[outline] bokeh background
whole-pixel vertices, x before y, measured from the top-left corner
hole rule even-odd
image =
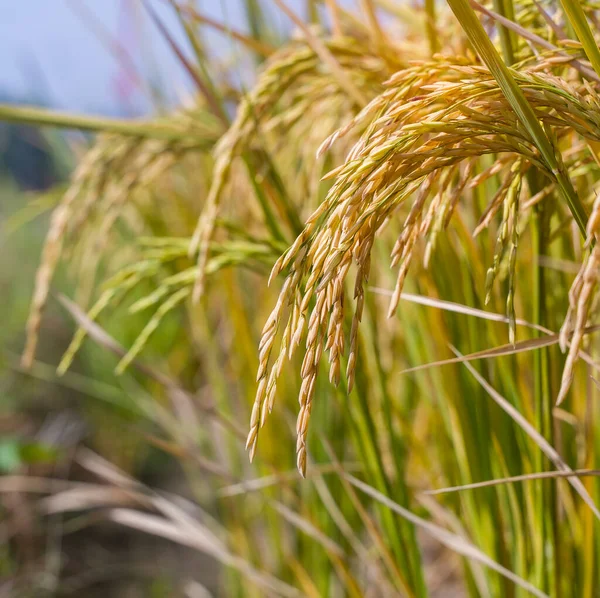
[[[88,446],[145,482],[185,494],[182,472],[160,451],[148,450],[127,403],[129,398],[113,375],[114,363],[102,352],[88,346],[69,375],[58,380],[54,370],[73,333],[73,321],[51,300],[41,332],[41,347],[33,368],[25,373],[19,365],[34,279],[50,214],[90,136],[74,131],[68,132],[0,124],[0,291],[3,297],[0,312],[0,475],[34,475],[80,479],[87,475],[67,458],[73,447]],[[145,117],[189,103],[193,88],[187,73],[141,0],[24,0],[0,3],[0,103],[26,104],[91,115],[118,117]],[[18,493],[0,496],[0,596],[74,595],[79,596],[172,596],[182,586],[181,577],[201,579],[206,588],[218,592],[216,563],[151,535],[126,532],[114,525],[91,526],[76,522],[66,531],[60,519],[51,518],[41,527],[33,502]],[[205,16],[243,31],[247,29],[244,3],[238,0],[207,0],[194,3]],[[241,83],[249,82],[249,71],[227,36],[207,29],[205,38],[217,60],[226,61]],[[184,52],[192,53],[174,11],[163,0],[150,0],[146,4]],[[60,271],[54,287],[69,294],[69,277]],[[270,25],[289,30],[289,23],[274,14]],[[190,595],[202,595],[201,589],[189,587]]]

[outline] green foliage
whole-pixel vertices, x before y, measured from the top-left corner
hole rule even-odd
[[[14,438],[4,438],[0,443],[0,470],[3,473],[10,473],[15,471],[25,465],[33,465],[43,463],[52,463],[57,459],[58,453],[54,447],[41,443],[26,441]]]

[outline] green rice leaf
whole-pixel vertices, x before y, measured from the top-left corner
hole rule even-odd
[[[498,83],[501,90],[542,156],[547,166],[556,178],[560,190],[568,206],[583,235],[585,235],[587,216],[585,209],[572,184],[568,175],[562,165],[562,161],[546,135],[532,108],[512,75],[510,70],[502,60],[470,5],[468,0],[448,0],[449,5],[463,28],[469,40]]]
[[[582,44],[585,52],[593,67],[596,73],[600,74],[600,49],[599,49],[579,0],[561,0],[561,4],[570,24],[576,33],[579,40]]]

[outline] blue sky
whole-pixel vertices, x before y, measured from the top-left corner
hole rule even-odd
[[[105,32],[99,35],[98,31],[108,32],[108,37],[119,39],[131,56],[136,69],[145,80],[159,81],[172,100],[181,96],[188,85],[186,76],[143,9],[141,0],[0,0],[0,97],[41,102],[43,98],[56,107],[90,113],[106,114],[121,111],[140,112],[148,109],[147,95],[132,80],[123,64],[112,55],[102,42]],[[197,0],[198,9],[207,15],[240,28],[243,21],[240,0]],[[179,41],[184,40],[175,18],[164,0],[148,0]],[[211,38],[218,47],[224,47],[228,42],[216,34]],[[288,0],[288,4],[298,10],[304,0]],[[286,18],[280,15],[276,21],[284,26]],[[95,15],[91,19],[83,13]]]

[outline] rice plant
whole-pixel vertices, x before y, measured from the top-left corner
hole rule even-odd
[[[335,0],[307,1],[306,22],[284,0],[248,1],[249,34],[209,20],[189,5],[172,1],[198,63],[191,64],[163,30],[198,86],[191,107],[149,122],[104,121],[23,108],[0,107],[0,118],[48,126],[79,127],[101,133],[80,161],[68,190],[53,212],[32,302],[22,365],[31,366],[55,270],[62,261],[76,280],[77,297],[59,299],[78,325],[72,341],[57,367],[61,376],[95,344],[114,355],[113,367],[153,443],[182,464],[190,486],[187,500],[147,486],[82,448],[78,462],[100,480],[97,484],[39,482],[43,511],[56,514],[105,506],[104,518],[202,551],[222,564],[222,595],[341,596],[596,596],[600,581],[597,401],[600,396],[597,346],[600,210],[600,96],[599,5],[591,0],[428,1],[363,0],[351,10]],[[256,56],[257,69],[250,90],[232,86],[204,45],[205,28],[213,27]],[[263,26],[277,10],[293,31],[276,34]],[[117,318],[131,318],[136,334],[122,335]],[[5,486],[29,491],[26,477]]]

